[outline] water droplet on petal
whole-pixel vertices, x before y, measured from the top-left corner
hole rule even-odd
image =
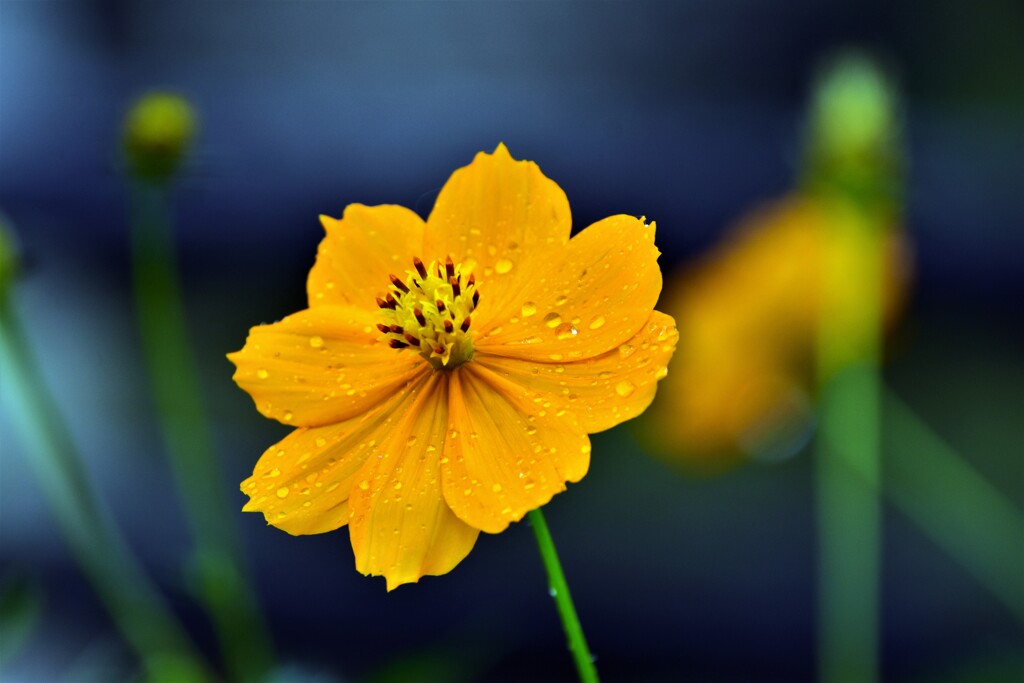
[[[616,384],[615,391],[624,398],[630,396],[635,390],[635,386],[630,380],[623,380]]]
[[[310,346],[314,348],[320,348],[323,346],[324,342],[323,338],[319,336],[312,336],[309,340]]]
[[[563,323],[556,328],[556,337],[560,340],[570,339],[578,334],[578,329],[570,323]]]
[[[512,270],[513,266],[513,262],[506,258],[504,258],[495,263],[494,270],[499,274],[505,274]]]
[[[280,498],[284,498],[288,496],[289,492],[289,487],[282,487],[277,490],[276,495]]]
[[[597,316],[591,321],[589,325],[589,329],[594,330],[598,329],[605,324],[605,319],[601,316]]]
[[[261,368],[257,370],[257,375],[259,379],[266,379],[269,375],[268,371],[265,369]]]
[[[521,310],[521,314],[523,318],[526,318],[535,315],[537,312],[537,308],[534,302],[529,301],[524,303]]]
[[[502,487],[500,483],[496,483],[492,485],[492,490],[495,494],[501,492],[502,488]]]
[[[553,329],[557,327],[561,324],[561,319],[560,315],[556,312],[550,312],[544,316],[543,321],[548,327]]]
[[[369,486],[369,482],[365,479],[360,481],[358,485],[361,490],[368,490]]]

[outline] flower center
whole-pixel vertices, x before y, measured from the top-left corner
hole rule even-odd
[[[470,314],[477,308],[479,297],[473,274],[464,279],[461,264],[455,264],[449,255],[444,262],[434,261],[427,266],[418,258],[413,259],[414,270],[406,271],[405,280],[390,274],[390,287],[385,299],[377,298],[382,320],[377,326],[394,349],[408,348],[416,350],[437,369],[452,369],[473,358],[473,346],[468,332],[471,322]]]

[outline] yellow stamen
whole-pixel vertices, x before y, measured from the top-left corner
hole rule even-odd
[[[480,297],[473,274],[463,274],[461,264],[456,264],[449,255],[444,261],[434,261],[427,266],[418,258],[413,259],[414,270],[407,270],[404,279],[390,274],[390,285],[385,297],[377,299],[382,322],[377,325],[389,345],[397,349],[411,348],[417,351],[438,370],[452,369],[472,359],[473,347],[469,333],[472,312],[477,308]]]

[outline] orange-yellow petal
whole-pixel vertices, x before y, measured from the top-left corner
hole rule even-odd
[[[599,356],[571,363],[540,363],[478,353],[474,362],[540,395],[547,395],[553,404],[574,413],[579,418],[580,426],[588,433],[601,432],[642,413],[653,400],[658,380],[666,376],[668,364],[679,336],[671,316],[655,311],[638,333],[616,348]]]
[[[319,427],[297,429],[265,452],[256,465],[252,476],[241,483],[241,490],[251,498],[242,510],[262,512],[268,523],[294,535],[323,533],[346,525],[349,515],[348,500],[356,475],[370,453],[364,445],[378,435],[379,423],[395,412],[405,397],[399,392],[372,411],[336,424]]]
[[[413,267],[412,258],[422,254],[424,223],[416,213],[404,207],[392,205],[372,206],[353,204],[346,207],[341,219],[320,216],[326,235],[319,245],[315,264],[309,274],[307,288],[310,307],[347,304],[368,309],[375,309],[375,298],[384,294],[387,290],[389,273],[403,278],[405,271]]]
[[[444,496],[458,517],[474,527],[490,533],[498,533],[533,509],[547,503],[553,495],[564,490],[566,481],[578,482],[588,471],[590,454],[589,438],[571,413],[562,412],[543,394],[536,394],[495,374],[472,361],[450,374],[449,429],[441,466]]]
[[[450,255],[473,271],[478,282],[487,284],[480,292],[486,304],[475,316],[504,308],[517,292],[531,280],[534,268],[568,243],[571,227],[571,215],[567,198],[559,186],[544,175],[534,162],[513,160],[504,144],[500,144],[493,154],[478,153],[471,164],[455,171],[442,189],[428,218],[425,242],[425,260]]]
[[[351,307],[323,306],[302,311],[273,324],[252,327],[244,348],[228,356],[237,367],[233,380],[253,397],[258,410],[266,416],[295,426],[318,426],[342,421],[367,411],[404,386],[418,375],[429,371],[430,366],[417,354],[399,352],[380,340],[374,312]]]
[[[654,245],[655,224],[631,216],[617,215],[597,222],[574,237],[564,251],[563,260],[532,281],[529,288],[522,293],[517,306],[480,326],[473,343],[480,352],[543,362],[569,362],[601,355],[617,347],[635,335],[648,320],[661,290],[662,279],[657,260],[660,253]]]
[[[358,571],[365,574],[386,576],[388,591],[402,584],[417,581],[421,576],[446,574],[467,555],[474,545],[479,531],[456,518],[442,497],[440,467],[448,415],[448,375],[436,373],[423,379],[404,396],[402,407],[381,423],[376,442],[369,446],[370,457],[357,475],[350,503],[350,534]]]

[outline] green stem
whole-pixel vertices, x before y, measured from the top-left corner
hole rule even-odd
[[[911,519],[941,548],[960,563],[1020,620],[1024,624],[1024,582],[1020,574],[1024,561],[1024,518],[1015,504],[936,434],[891,390],[884,397],[888,444],[884,488],[886,496]]]
[[[527,514],[535,534],[543,562],[549,578],[549,593],[554,598],[568,641],[568,646],[573,655],[580,680],[584,683],[597,683],[599,679],[580,623],[571,596],[552,538],[541,509],[537,508]]]
[[[30,463],[59,526],[73,554],[124,637],[139,656],[149,680],[211,680],[211,675],[179,623],[94,494],[67,430],[32,358],[29,345],[8,297],[0,293],[0,374],[3,378],[13,424],[22,432]]]
[[[821,287],[822,315],[818,329],[816,354],[820,422],[816,450],[819,601],[818,606],[820,680],[826,683],[871,683],[879,679],[879,576],[881,561],[880,440],[880,390],[879,365],[881,328],[882,238],[868,214],[822,227],[826,246]],[[851,272],[857,277],[855,286],[844,280]]]
[[[235,535],[203,403],[197,369],[187,335],[187,325],[176,268],[170,220],[169,191],[165,185],[137,183],[132,187],[133,211],[133,261],[137,309],[144,350],[157,403],[166,449],[171,461],[195,543],[194,569],[199,581],[201,596],[214,623],[231,678],[240,681],[259,681],[272,666],[270,639],[256,607],[257,603],[238,562],[242,549]]]

